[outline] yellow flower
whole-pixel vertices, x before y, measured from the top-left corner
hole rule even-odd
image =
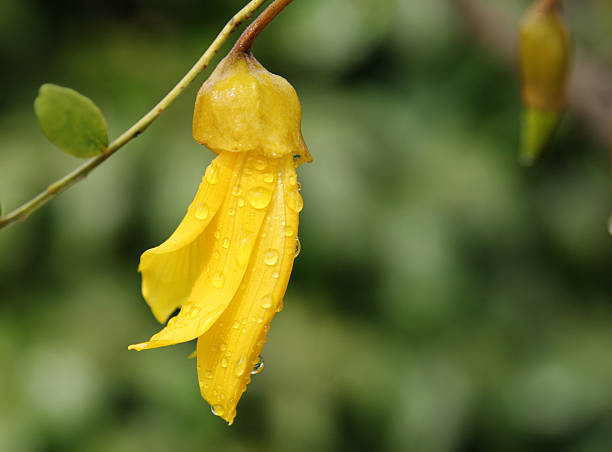
[[[165,346],[197,339],[196,357],[201,394],[212,406],[213,412],[232,424],[236,413],[236,405],[250,380],[252,368],[257,365],[272,317],[281,310],[297,247],[298,215],[303,206],[295,169],[302,161],[312,161],[300,132],[301,110],[296,93],[286,80],[265,70],[250,53],[231,52],[219,65],[199,91],[196,101],[193,124],[194,138],[218,154],[206,171],[195,198],[179,226],[166,242],[142,254],[139,270],[142,274],[142,294],[161,324],[180,306],[180,312],[147,342],[131,345],[130,349],[141,350]]]

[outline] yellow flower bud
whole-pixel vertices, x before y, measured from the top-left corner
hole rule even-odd
[[[522,81],[522,97],[526,107],[522,119],[520,159],[523,164],[531,164],[537,157],[550,139],[558,123],[565,102],[570,62],[570,39],[568,31],[561,14],[559,2],[552,0],[537,0],[524,16],[520,29],[519,56]]]
[[[522,88],[523,100],[528,107],[557,111],[561,109],[565,102],[570,60],[570,37],[557,3],[550,0],[541,0],[536,2],[527,12],[521,24],[519,52],[522,81]]]
[[[224,151],[239,152],[252,151],[274,158],[292,154],[301,161],[312,161],[301,134],[301,108],[295,89],[283,78],[269,72],[250,53],[238,52],[231,52],[220,63],[199,91],[196,100],[193,119],[193,133],[194,139],[218,154]]]

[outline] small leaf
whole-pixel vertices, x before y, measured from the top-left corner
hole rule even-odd
[[[106,122],[100,110],[92,100],[71,89],[52,84],[45,84],[40,87],[39,94],[34,103],[34,109],[42,129],[47,138],[62,150],[76,157],[90,157],[101,154],[106,148],[109,142]]]

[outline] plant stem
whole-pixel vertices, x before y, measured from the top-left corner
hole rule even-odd
[[[281,11],[294,0],[275,0],[247,27],[233,47],[232,52],[240,52],[249,53],[254,42],[258,36]]]
[[[29,201],[25,203],[0,219],[0,229],[19,220],[24,220],[35,211],[59,194],[85,177],[95,168],[130,141],[145,131],[148,126],[160,116],[163,112],[209,64],[212,59],[239,24],[250,17],[266,0],[252,0],[236,14],[232,18],[224,27],[212,43],[195,64],[166,96],[146,114],[110,144],[103,154],[92,158],[76,169],[62,178],[48,186],[45,190]]]

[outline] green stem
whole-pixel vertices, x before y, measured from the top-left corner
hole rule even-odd
[[[252,0],[236,14],[232,18],[225,26],[201,57],[170,92],[153,108],[133,125],[110,144],[103,154],[92,158],[76,169],[62,178],[48,186],[44,191],[0,219],[0,229],[19,220],[24,220],[36,210],[89,174],[95,168],[130,141],[145,131],[148,126],[160,116],[163,112],[188,86],[209,64],[212,59],[239,24],[250,17],[266,0]]]

